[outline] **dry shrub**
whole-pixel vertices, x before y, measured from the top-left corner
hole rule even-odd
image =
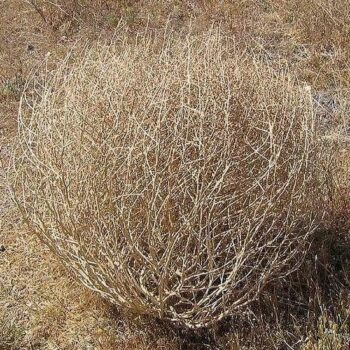
[[[30,226],[84,285],[99,293],[105,298],[134,312],[171,320],[190,327],[208,326],[241,308],[256,298],[267,283],[293,270],[305,250],[308,235],[313,231],[322,212],[322,204],[318,195],[318,181],[314,169],[317,150],[314,134],[314,116],[310,91],[297,86],[286,72],[273,70],[235,50],[234,43],[215,30],[202,36],[187,36],[159,41],[146,36],[131,44],[118,39],[111,45],[98,44],[69,64],[65,63],[52,75],[34,82],[35,92],[24,97],[19,118],[19,151],[15,164],[16,175],[14,184],[16,199],[23,216]]]

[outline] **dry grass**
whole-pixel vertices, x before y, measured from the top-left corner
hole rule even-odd
[[[87,27],[92,27],[104,32],[117,27],[121,20],[132,33],[145,27],[156,29],[162,28],[170,22],[175,28],[180,28],[189,23],[199,32],[206,30],[214,23],[219,23],[245,47],[260,54],[270,61],[283,58],[288,65],[293,67],[299,76],[319,89],[348,87],[349,75],[350,34],[349,3],[345,1],[314,0],[288,1],[273,0],[255,1],[208,1],[204,0],[190,1],[156,1],[151,0],[129,1],[125,0],[117,1],[82,1],[74,2],[63,0],[48,1],[44,0],[36,2],[54,31],[68,36],[78,30],[83,30]]]
[[[297,349],[303,346],[315,350],[348,348],[349,306],[348,255],[349,219],[349,133],[349,20],[348,1],[303,1],[263,1],[211,2],[207,1],[175,2],[144,1],[136,2],[85,2],[79,13],[71,7],[75,19],[62,15],[60,8],[45,9],[55,26],[45,24],[39,14],[23,0],[0,1],[0,84],[1,189],[2,193],[0,242],[7,250],[0,254],[1,297],[0,349],[112,349],[116,348],[145,349],[216,349]],[[339,169],[337,181],[340,186],[334,201],[328,234],[320,233],[298,273],[276,285],[276,293],[265,293],[258,304],[252,304],[250,312],[243,315],[243,320],[234,320],[204,334],[190,335],[166,330],[167,326],[119,315],[114,316],[109,307],[71,281],[43,245],[29,233],[21,228],[9,202],[3,176],[16,127],[18,100],[25,81],[32,68],[37,65],[51,52],[49,67],[55,66],[76,41],[94,40],[98,36],[108,39],[118,25],[127,28],[131,37],[147,24],[152,31],[163,27],[170,20],[174,28],[181,28],[191,20],[193,30],[200,33],[219,20],[224,31],[234,35],[238,47],[259,56],[274,68],[282,62],[289,67],[290,73],[311,86],[317,113],[323,120],[325,138],[336,150],[330,172]],[[48,316],[53,309],[56,315],[66,314],[65,317]],[[39,308],[27,307],[29,303],[38,304]],[[59,1],[64,6],[76,3]]]

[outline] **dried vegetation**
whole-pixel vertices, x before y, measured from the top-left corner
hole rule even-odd
[[[202,38],[188,36],[173,41],[166,32],[166,40],[159,43],[147,38],[133,44],[122,43],[94,47],[70,69],[63,65],[45,84],[33,82],[37,97],[31,93],[23,95],[26,103],[20,107],[19,152],[16,156],[15,181],[16,200],[26,221],[77,276],[87,286],[119,305],[125,306],[138,313],[145,313],[179,322],[192,327],[208,326],[253,300],[270,280],[294,269],[293,262],[305,249],[306,238],[315,230],[323,215],[322,190],[317,173],[318,148],[311,94],[309,90],[296,86],[296,82],[285,72],[276,72],[256,61],[236,52],[234,45],[219,32],[210,32]]]
[[[350,26],[348,1],[223,1],[163,2],[147,1],[14,1],[0,3],[0,29],[1,187],[4,200],[1,205],[0,256],[0,349],[114,349],[124,348],[147,349],[347,349],[350,343],[349,326],[349,239],[349,86]],[[49,145],[40,151],[40,142],[20,146],[27,152],[22,160],[26,166],[20,170],[33,184],[17,178],[18,184],[37,192],[25,192],[25,214],[50,223],[47,231],[34,220],[34,227],[48,243],[60,240],[53,250],[75,266],[77,275],[89,268],[82,280],[114,301],[126,292],[138,301],[128,308],[195,326],[208,323],[208,308],[199,313],[196,303],[216,306],[210,310],[217,319],[237,300],[250,302],[232,318],[205,331],[187,332],[149,318],[117,313],[97,296],[81,289],[60,266],[54,256],[27,230],[22,227],[9,199],[3,176],[13,144],[19,98],[31,69],[44,61],[47,65],[47,81],[37,77],[27,91],[29,105],[36,101],[33,114],[23,110],[21,129],[22,140],[47,141]],[[222,255],[236,256],[229,244],[223,254],[212,253],[231,233],[237,221],[227,213],[225,223],[219,213],[227,204],[247,208],[238,198],[252,199],[241,187],[233,192],[240,195],[230,202],[226,195],[239,178],[256,198],[253,219],[235,237],[242,253],[248,250],[280,256],[279,264],[266,264],[262,258],[256,267],[235,259],[231,265],[223,263]],[[243,161],[242,173],[234,169],[231,147],[241,155],[250,153],[242,134],[236,128],[231,140],[220,123],[222,119],[241,128],[261,147],[259,152],[273,163],[272,172],[264,184],[269,185],[267,193],[259,191],[255,176],[269,161],[253,152],[252,160]],[[132,243],[117,262],[131,263],[129,271],[137,276],[110,275],[104,264],[116,268],[116,257],[111,255],[112,247],[124,247]],[[69,197],[87,187],[96,189],[91,194],[97,201],[89,202],[87,196],[78,204]],[[232,281],[233,292],[227,300],[211,291]],[[113,197],[121,207],[139,215],[128,221],[121,220],[125,212],[115,215]],[[203,38],[213,23],[221,25],[221,39]],[[262,240],[277,236],[288,250],[278,251],[273,244],[261,245]],[[80,60],[81,45],[99,38],[104,42],[84,51],[84,66]],[[315,121],[316,144],[300,125]],[[268,205],[285,178],[289,178],[282,197]],[[115,186],[113,191],[106,192],[103,184],[112,189],[117,173],[130,187]],[[256,293],[250,294],[237,283],[239,275],[246,279]],[[100,238],[97,249],[82,232],[82,227]],[[179,274],[175,266],[187,252],[190,263]],[[317,223],[320,214],[325,213],[316,231],[307,223],[312,212]],[[104,234],[108,228],[120,233],[121,225],[129,238]],[[301,133],[288,134],[284,144],[280,132],[289,126]],[[294,165],[308,175],[302,181],[290,171]],[[30,165],[29,159],[48,161],[49,168]],[[216,165],[223,176],[222,181],[208,176]],[[293,181],[304,189],[290,200]],[[204,184],[215,191],[203,202],[196,194],[206,195]],[[62,58],[70,48],[74,51],[68,64],[62,66]],[[157,232],[164,231],[174,244],[174,251]],[[162,47],[165,26],[172,30],[172,36]],[[257,276],[267,275],[266,279],[249,280],[247,266]],[[209,218],[195,203],[215,209]],[[191,231],[200,232],[206,241],[189,239]],[[186,294],[183,289],[189,281],[200,287]],[[88,178],[83,170],[86,164],[90,172],[97,168],[96,178]],[[52,212],[44,202],[44,195],[55,202]],[[274,136],[275,150],[265,148],[271,139],[263,135]],[[202,150],[213,152],[214,156],[205,163]],[[121,157],[133,165],[132,173],[120,162]],[[40,186],[39,179],[52,179],[51,186]],[[129,100],[131,88],[139,92],[133,103]],[[279,148],[287,160],[286,165],[274,152]],[[186,57],[195,59],[188,72],[185,65]],[[306,149],[295,141],[302,139],[311,142]],[[164,277],[166,282],[160,288],[153,283]],[[108,148],[101,138],[107,137],[114,148]],[[215,236],[208,236],[210,222],[215,229]],[[79,256],[70,245],[78,240]],[[133,203],[132,185],[139,190]],[[183,252],[178,247],[187,240],[189,244]],[[201,260],[189,255],[201,250]],[[180,114],[188,116],[188,124],[181,122]],[[66,126],[62,130],[55,128],[54,121]],[[295,245],[306,236],[309,244]],[[85,149],[77,148],[79,134]],[[106,174],[103,159],[111,161]],[[193,36],[185,36],[189,22]],[[299,265],[298,269],[287,276],[288,269]],[[100,226],[91,217],[104,218]],[[159,262],[171,256],[165,268]],[[176,117],[169,123],[165,122],[174,111]],[[172,288],[176,291],[174,299],[167,294]],[[58,93],[54,95],[48,86],[56,86]],[[238,120],[224,118],[234,112]],[[125,151],[117,159],[116,147]],[[266,220],[260,220],[259,211],[266,213]],[[226,103],[222,97],[228,94],[233,98]],[[217,136],[218,144],[212,142],[212,131]],[[147,223],[145,213],[155,214]],[[252,116],[244,123],[238,124],[246,115]],[[253,243],[239,245],[248,237]],[[113,77],[115,67],[119,68],[120,75]],[[226,277],[236,268],[235,278]],[[223,165],[223,158],[227,160],[228,174]],[[117,95],[113,89],[116,85],[122,91]],[[131,114],[133,118],[126,120],[120,116]],[[251,176],[247,167],[255,163]],[[65,193],[66,179],[72,182]],[[282,120],[277,118],[281,113],[289,117]],[[195,275],[193,265],[203,274]],[[75,158],[66,149],[82,156]],[[186,217],[190,225],[180,225]],[[299,222],[297,209],[303,210]],[[39,115],[46,123],[37,123]],[[206,82],[208,90],[199,89]],[[123,287],[115,288],[117,279]],[[160,97],[152,102],[151,94]],[[29,135],[28,126],[36,132]],[[243,90],[233,89],[237,83]],[[42,113],[45,105],[50,113]],[[182,157],[190,149],[189,158]],[[145,26],[149,37],[143,36]],[[60,144],[64,139],[72,143]]]

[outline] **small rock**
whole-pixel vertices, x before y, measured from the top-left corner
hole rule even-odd
[[[0,253],[5,252],[6,249],[4,245],[0,245]]]

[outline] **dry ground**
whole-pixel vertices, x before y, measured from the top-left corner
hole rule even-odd
[[[26,79],[34,68],[47,62],[50,70],[69,49],[99,37],[110,38],[114,30],[122,26],[128,28],[131,37],[140,28],[147,26],[154,31],[169,23],[179,30],[190,23],[195,31],[200,31],[219,21],[226,31],[236,37],[238,45],[277,66],[289,65],[300,79],[312,87],[318,107],[335,136],[343,140],[342,152],[344,179],[348,180],[349,156],[349,119],[346,119],[350,84],[350,6],[347,0],[333,2],[324,0],[294,1],[264,0],[231,2],[199,1],[111,1],[81,2],[57,1],[61,7],[48,5],[48,1],[39,1],[37,10],[25,0],[0,0],[0,194],[0,350],[13,349],[182,349],[209,348],[238,349],[248,348],[267,349],[343,349],[350,348],[350,310],[347,289],[339,289],[334,307],[335,311],[329,316],[328,310],[321,310],[313,321],[298,320],[287,328],[280,326],[256,323],[254,332],[240,332],[232,325],[207,335],[187,335],[155,321],[122,315],[88,291],[76,284],[61,267],[48,250],[29,232],[23,227],[9,199],[5,183],[5,174],[16,129],[16,116],[20,94]],[[337,98],[341,98],[343,105],[341,114],[334,110]]]

